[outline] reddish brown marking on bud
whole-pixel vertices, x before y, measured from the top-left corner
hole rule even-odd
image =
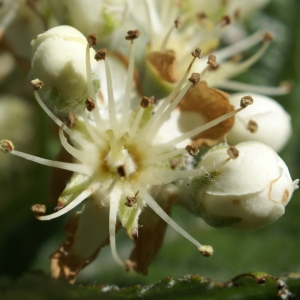
[[[231,159],[235,159],[239,156],[239,152],[238,149],[232,146],[227,149],[227,153]]]
[[[281,202],[282,200],[282,204],[284,204],[289,198],[289,191],[286,189],[285,188],[283,195]]]
[[[92,47],[96,45],[98,40],[96,36],[94,36],[96,35],[92,33],[88,35],[87,40],[90,48],[91,47]]]
[[[69,112],[68,116],[67,117],[66,124],[68,128],[72,128],[76,125],[78,117],[75,112]]]
[[[192,74],[188,80],[193,84],[194,87],[200,80],[200,74],[198,73],[192,73]]]
[[[41,80],[37,79],[35,79],[31,81],[31,83],[35,91],[37,91],[42,88],[44,84]]]
[[[247,127],[247,131],[248,130],[252,133],[253,133],[257,132],[258,128],[258,124],[254,121],[253,120],[249,120]]]
[[[126,40],[132,40],[137,39],[140,35],[141,34],[139,30],[135,29],[137,30],[130,30],[128,31],[126,36],[125,37]]]
[[[46,210],[46,206],[41,204],[35,204],[31,206],[31,210],[34,214],[36,216],[43,216],[45,214]]]
[[[88,111],[93,111],[95,108],[95,103],[93,99],[89,97],[85,100],[85,104]]]
[[[94,57],[97,61],[101,60],[105,60],[106,58],[107,50],[104,48],[102,48],[98,50]]]

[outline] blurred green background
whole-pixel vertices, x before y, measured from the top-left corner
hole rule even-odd
[[[123,286],[155,283],[168,276],[175,278],[188,274],[198,274],[210,278],[214,281],[224,282],[239,274],[254,271],[262,271],[279,277],[291,271],[300,272],[300,192],[296,191],[286,210],[285,215],[275,223],[257,231],[247,233],[224,229],[215,229],[206,225],[199,219],[179,207],[174,207],[172,213],[173,218],[198,240],[214,247],[215,253],[211,258],[203,258],[191,244],[169,227],[163,246],[151,265],[147,276],[143,276],[121,270],[112,259],[109,248],[102,250],[97,260],[85,269],[78,278],[77,282],[89,285],[101,284],[112,284]],[[51,169],[31,163],[26,163],[20,158],[15,158],[22,166],[23,172],[6,176],[0,175],[1,192],[0,199],[0,280],[13,280],[22,276],[30,270],[41,270],[48,275],[50,263],[49,256],[65,238],[63,229],[68,215],[48,222],[41,222],[36,220],[30,210],[31,205],[38,203],[46,204],[50,212],[55,205],[49,198]],[[259,29],[269,29],[274,35],[274,41],[264,57],[246,73],[240,76],[239,80],[260,85],[276,85],[285,80],[292,80],[294,84],[291,94],[276,98],[292,116],[293,128],[293,135],[289,143],[280,154],[288,166],[293,179],[300,178],[300,60],[299,37],[300,16],[300,0],[272,0],[264,11],[257,13],[247,22],[246,27],[249,33]],[[18,94],[24,91],[34,107],[36,117],[33,121],[37,129],[35,155],[54,159],[59,151],[57,130],[36,103],[29,88],[20,86],[28,76],[21,68],[16,68],[13,74],[0,85],[0,94],[11,92]],[[117,245],[123,258],[128,256],[132,245],[124,232],[117,235]],[[9,132],[6,136],[0,138],[9,138]],[[1,154],[0,159],[6,159]]]

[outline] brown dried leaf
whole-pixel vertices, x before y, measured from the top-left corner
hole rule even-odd
[[[204,119],[206,123],[234,110],[234,107],[230,104],[228,99],[229,95],[221,90],[215,89],[210,88],[205,81],[201,81],[194,87],[189,89],[181,101],[178,106],[182,112],[188,112],[199,113],[202,119]],[[193,138],[193,143],[198,147],[205,145],[211,146],[219,142],[227,133],[232,127],[234,123],[234,117],[232,117],[203,132],[197,136]]]
[[[178,73],[176,62],[177,64],[176,58],[176,54],[172,51],[153,51],[153,52],[148,53],[147,58],[151,65],[154,71],[159,77],[168,82],[173,83],[177,82],[179,79],[179,71]]]

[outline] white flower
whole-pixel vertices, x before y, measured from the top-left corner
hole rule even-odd
[[[209,151],[201,161],[198,167],[202,170],[206,170],[207,174],[192,179],[189,185],[185,190],[186,194],[183,199],[192,210],[198,214],[209,224],[215,227],[229,227],[242,230],[251,230],[259,228],[269,224],[275,221],[284,214],[286,206],[290,200],[294,190],[298,188],[299,179],[292,182],[287,166],[272,148],[260,142],[243,142],[234,147],[223,145],[216,146]]]
[[[39,78],[43,81],[44,85],[41,96],[42,100],[49,106],[57,111],[65,114],[76,109],[78,105],[83,104],[88,95],[87,85],[86,58],[86,48],[89,47],[86,37],[73,27],[67,26],[58,26],[38,35],[36,39],[31,42],[33,55],[32,60],[32,68],[31,70],[33,78]],[[95,51],[90,47],[90,62],[93,66],[96,62],[94,58]]]
[[[250,93],[254,100],[254,104],[248,109],[242,112],[236,116],[235,122],[232,128],[227,135],[227,140],[229,144],[234,145],[246,141],[260,141],[272,147],[277,153],[282,149],[289,139],[292,133],[291,120],[290,115],[285,111],[281,105],[271,98],[258,94]],[[237,107],[240,99],[243,95],[241,92],[230,96],[230,103]]]

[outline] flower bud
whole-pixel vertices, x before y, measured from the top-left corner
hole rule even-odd
[[[200,163],[199,168],[208,172],[205,175],[193,178],[189,185],[190,204],[186,196],[185,201],[193,211],[200,215],[209,225],[216,227],[229,227],[246,231],[256,229],[262,227],[275,221],[284,214],[286,205],[288,204],[294,190],[298,188],[297,184],[298,180],[292,181],[287,167],[283,161],[271,147],[259,142],[246,142],[238,144],[236,147],[220,146],[216,146],[210,150]]]
[[[39,92],[43,101],[57,112],[65,114],[71,111],[82,110],[84,106],[84,102],[88,96],[88,90],[86,64],[86,57],[87,41],[86,37],[77,30],[69,26],[58,26],[38,35],[36,39],[31,42],[33,51],[32,64],[32,78],[38,78],[44,83],[44,87]],[[92,66],[95,62],[94,57],[95,51],[90,47],[90,61]]]
[[[272,147],[275,151],[279,152],[284,147],[292,133],[291,121],[290,116],[283,108],[283,107],[274,100],[265,96],[257,94],[251,94],[254,100],[253,105],[245,110],[236,115],[235,123],[234,125],[228,134],[227,141],[231,146],[242,142],[253,140],[251,141],[260,141]],[[242,93],[238,93],[230,96],[230,103],[234,105],[237,109],[240,99],[244,94]]]

